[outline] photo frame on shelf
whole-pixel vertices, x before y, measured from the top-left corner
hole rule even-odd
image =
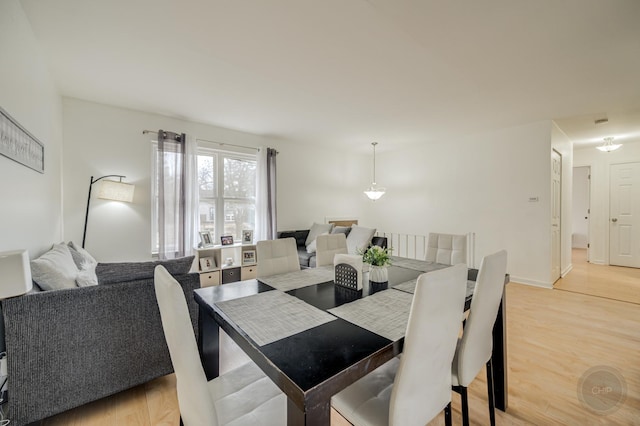
[[[242,233],[242,244],[252,244],[253,242],[253,230],[243,230]]]
[[[243,266],[248,265],[255,265],[256,263],[256,251],[254,250],[244,250],[242,253],[242,264]]]
[[[209,271],[215,268],[216,266],[214,257],[204,257],[199,259],[201,272],[202,271]]]
[[[213,243],[213,239],[212,235],[210,231],[200,231],[199,233],[202,247],[210,247],[214,245]]]
[[[233,236],[229,235],[225,236],[221,236],[221,243],[223,246],[232,245],[234,244]]]

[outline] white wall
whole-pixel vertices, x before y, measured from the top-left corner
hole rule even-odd
[[[359,218],[361,225],[375,226],[375,223],[367,223],[362,221],[363,206],[362,201],[367,197],[362,193],[370,183],[370,159],[352,152],[336,152],[332,149],[304,146],[288,142],[280,145],[279,154],[277,158],[278,184],[278,230],[308,229],[313,222],[324,223],[326,218]],[[367,170],[362,169],[366,163]]]
[[[151,258],[151,204],[150,187],[151,157],[151,140],[156,135],[143,135],[141,131],[161,129],[190,134],[197,138],[255,147],[263,145],[278,148],[278,144],[263,137],[163,116],[108,106],[64,97],[63,104],[65,137],[64,152],[64,207],[65,239],[81,242],[90,176],[98,177],[111,174],[126,175],[125,181],[136,185],[133,204],[102,200],[92,197],[86,243],[86,247],[99,261],[128,261],[147,260]]]
[[[359,198],[363,222],[376,224],[378,229],[391,232],[426,235],[430,232],[459,233],[476,232],[476,267],[483,256],[504,248],[509,252],[508,270],[514,281],[549,287],[551,262],[550,255],[550,157],[553,124],[549,121],[536,123],[434,144],[416,145],[396,151],[381,152],[378,158],[378,183],[387,187],[387,194],[375,203]],[[539,202],[530,202],[529,197],[539,197]],[[565,151],[566,147],[558,141],[559,148]]]
[[[44,62],[44,56],[40,50],[27,19],[18,0],[1,0],[0,5],[0,67],[2,77],[0,81],[0,106],[45,145],[45,173],[41,174],[0,155],[0,250],[28,249],[32,259],[50,248],[52,244],[62,240],[61,173],[62,126],[61,101]]]
[[[572,235],[572,248],[586,249],[588,242],[588,233],[589,215],[588,211],[589,207],[589,167],[585,166],[574,167],[573,172],[573,189],[572,196],[573,212]]]
[[[633,162],[640,162],[640,138],[623,140],[623,147],[616,151],[605,153],[592,147],[576,149],[574,153],[574,166],[591,166],[591,191],[590,195],[591,205],[590,227],[589,231],[590,239],[589,262],[599,264],[609,264],[609,219],[610,165]]]

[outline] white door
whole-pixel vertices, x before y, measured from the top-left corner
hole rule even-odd
[[[561,155],[556,151],[552,149],[551,162],[551,180],[552,184],[551,215],[551,240],[552,244],[551,277],[553,282],[560,278],[561,270],[561,171]]]
[[[640,268],[640,163],[611,164],[610,197],[610,265],[616,265]]]

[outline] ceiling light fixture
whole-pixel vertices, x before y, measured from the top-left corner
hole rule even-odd
[[[613,137],[606,137],[608,138],[604,138],[604,142],[603,145],[597,147],[598,150],[605,152],[610,152],[618,149],[623,146],[621,145],[623,144],[614,144],[612,143],[614,139]]]
[[[377,142],[373,142],[373,178],[372,185],[367,189],[364,192],[370,200],[375,201],[382,197],[385,193],[385,188],[377,187],[376,180],[376,159],[375,155]]]

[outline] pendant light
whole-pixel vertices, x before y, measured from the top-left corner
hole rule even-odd
[[[604,142],[603,145],[597,147],[598,150],[605,152],[610,152],[618,149],[623,145],[621,144],[614,144],[612,143],[614,139],[613,137],[606,137],[608,138],[604,138]]]
[[[385,188],[377,187],[376,182],[376,162],[375,155],[377,142],[373,142],[373,178],[372,185],[367,189],[364,192],[370,200],[375,201],[382,197],[385,193]]]

